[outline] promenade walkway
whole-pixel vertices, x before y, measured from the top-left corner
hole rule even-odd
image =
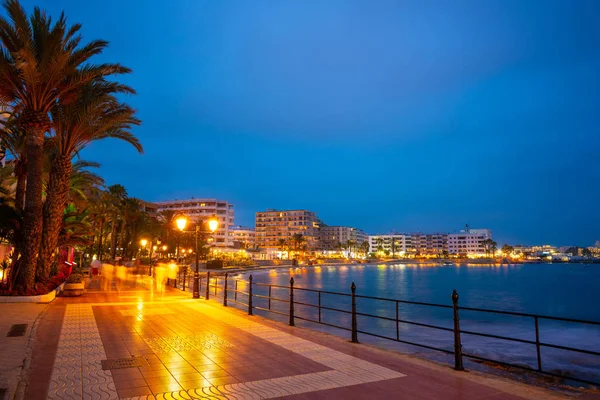
[[[179,290],[168,290],[163,294],[139,287],[128,287],[119,292],[114,291],[107,293],[91,289],[81,298],[57,298],[42,316],[37,329],[25,399],[261,399],[285,397],[292,399],[514,399],[558,399],[564,396],[541,389],[472,372],[457,372],[447,367],[358,344],[304,329],[291,327],[256,316],[251,316],[211,301],[191,299],[190,295]]]

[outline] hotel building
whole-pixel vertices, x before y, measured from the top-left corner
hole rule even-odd
[[[256,244],[256,234],[255,229],[250,227],[237,226],[230,229],[229,234],[233,243],[233,247],[244,249],[254,248]]]
[[[443,255],[443,253],[448,251],[448,234],[442,233],[434,233],[430,234],[418,233],[412,233],[406,236],[406,252],[410,254],[433,256]]]
[[[492,238],[491,230],[487,229],[465,229],[456,233],[448,234],[448,251],[450,255],[455,255],[465,257],[471,256],[472,257],[481,257],[486,256],[486,249],[483,242],[488,239]]]
[[[320,226],[320,241],[319,248],[322,250],[339,250],[339,245],[340,243],[344,245],[349,241],[355,242],[355,246],[359,246],[363,243],[369,241],[369,236],[361,230],[356,228],[344,226]]]
[[[379,251],[389,252],[390,255],[401,256],[405,255],[407,251],[407,235],[401,234],[386,234],[382,235],[369,235],[369,253],[375,253]]]
[[[234,225],[234,205],[224,200],[220,200],[212,198],[194,198],[186,200],[176,200],[153,203],[157,214],[167,210],[184,215],[194,221],[206,220],[214,215],[219,221],[219,226],[216,232],[213,234],[215,246],[222,247],[233,247],[233,238],[230,234],[230,230],[232,230]]]
[[[268,209],[268,210],[256,213],[256,245],[265,248],[279,248],[279,239],[290,240],[294,234],[300,234],[304,237],[306,246],[308,250],[313,250],[318,249],[320,236],[319,231],[322,222],[317,218],[316,213],[305,210],[282,210]]]

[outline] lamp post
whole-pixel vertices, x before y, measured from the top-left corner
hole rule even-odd
[[[140,259],[142,256],[142,251],[146,252],[145,251],[145,249],[148,242],[146,239],[141,239],[140,242],[141,248],[142,250],[140,252]]]
[[[188,221],[187,217],[183,216],[179,216],[175,221],[177,227],[180,231],[180,235],[178,236],[176,253],[177,259],[177,263],[178,267],[179,267],[181,255],[180,257],[180,244],[181,236],[186,226]]]
[[[195,248],[196,246],[195,261],[194,283],[193,290],[193,298],[196,299],[200,298],[199,293],[199,251],[198,247],[199,229],[199,225],[196,225],[195,234]],[[208,225],[209,229],[213,234],[217,230],[219,223],[217,218],[213,216],[208,221]],[[209,283],[207,280],[207,286]]]

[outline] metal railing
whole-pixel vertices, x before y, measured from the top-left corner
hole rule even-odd
[[[292,276],[289,286],[253,282],[252,274],[247,280],[229,278],[228,273],[218,275],[208,272],[200,276],[200,294],[204,286],[204,298],[217,297],[223,301],[223,305],[227,306],[229,301],[241,306],[250,316],[257,310],[288,317],[290,326],[295,326],[295,320],[300,320],[350,332],[350,341],[357,344],[359,334],[441,352],[454,356],[454,369],[463,370],[463,358],[516,368],[553,377],[598,386],[600,382],[590,380],[575,376],[548,371],[543,368],[542,348],[553,349],[600,357],[600,352],[540,341],[540,320],[596,326],[600,326],[600,322],[586,320],[468,307],[462,307],[458,305],[459,296],[455,289],[451,296],[453,305],[421,302],[362,295],[356,294],[356,285],[352,282],[350,294],[297,287]],[[462,335],[467,335],[502,340],[534,346],[536,351],[537,369],[521,364],[516,364],[463,352]],[[459,312],[469,312],[500,315],[531,319],[535,335],[535,340],[531,340],[463,329],[460,328]],[[401,318],[400,305],[414,305],[430,308],[452,310],[452,328]],[[453,349],[443,348],[402,338],[400,324],[405,324],[429,329],[447,332],[452,335]],[[358,316],[391,322],[395,324],[395,336],[390,336],[377,332],[372,332],[358,326]],[[393,310],[392,315],[380,315],[361,312],[357,300],[369,300],[391,304]],[[325,320],[323,311],[343,314],[351,317],[348,325],[337,325],[335,321]],[[323,304],[323,296],[335,296],[340,299],[344,299],[350,307],[346,310]],[[295,299],[295,292],[316,294],[316,304]],[[315,318],[304,315],[297,315],[296,306],[306,307],[317,310]],[[289,307],[286,313],[272,304],[288,303]],[[287,298],[277,297],[273,290],[287,291]],[[254,299],[263,300],[263,305],[252,304]],[[185,275],[183,287],[185,291]],[[600,358],[596,364],[600,366]]]

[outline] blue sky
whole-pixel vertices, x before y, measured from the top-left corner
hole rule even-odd
[[[145,147],[144,156],[114,140],[95,144],[83,153],[83,158],[100,162],[108,184],[123,183],[131,195],[150,201],[196,196],[225,198],[236,205],[236,223],[253,226],[254,212],[268,208],[306,208],[317,212],[327,224],[357,226],[371,233],[391,231],[455,231],[465,225],[491,228],[498,242],[590,245],[600,238],[599,132],[600,92],[600,1],[559,1],[338,1],[334,0],[268,1],[130,1],[28,0],[22,2],[29,11],[35,3],[54,15],[64,9],[71,22],[82,22],[85,39],[105,38],[111,44],[100,60],[121,62],[135,71],[124,80],[139,92],[127,100],[138,109],[144,124],[135,130]]]

